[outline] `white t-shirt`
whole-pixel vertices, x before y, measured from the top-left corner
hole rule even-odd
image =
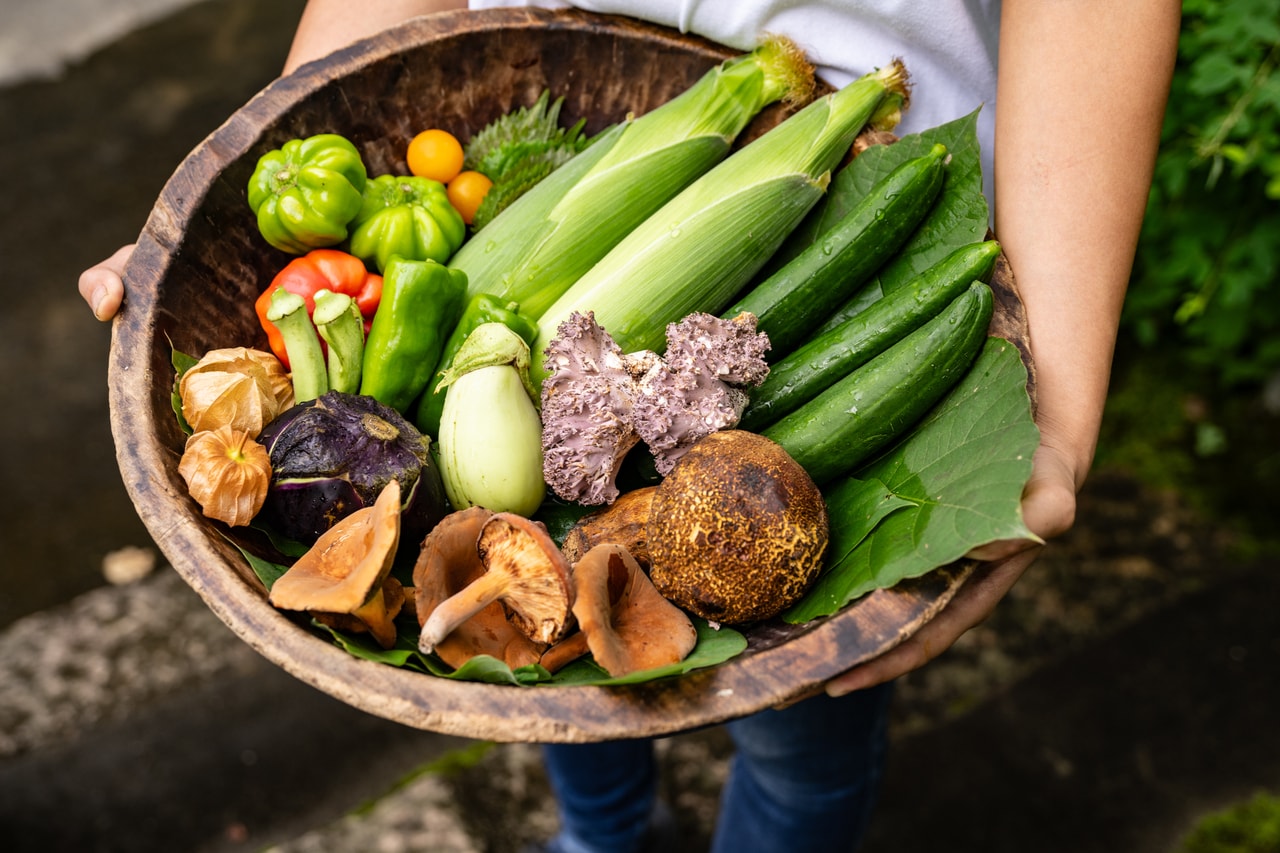
[[[570,3],[559,0],[470,0],[471,8],[531,5],[549,7],[574,6],[588,11],[626,15],[699,35],[744,52],[758,44],[762,35],[772,33],[787,35],[801,46],[827,83],[838,87],[901,56],[914,80],[912,103],[897,131],[901,135],[923,130],[969,114],[980,107],[978,130],[987,195],[991,196],[998,36],[1000,0],[574,0]]]

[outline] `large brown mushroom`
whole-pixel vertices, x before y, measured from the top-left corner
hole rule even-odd
[[[592,548],[572,567],[576,595],[573,611],[580,630],[544,653],[542,664],[552,673],[589,650],[596,662],[614,677],[677,663],[687,657],[697,642],[697,632],[689,617],[657,591],[638,563],[622,545],[601,544]]]
[[[400,536],[400,485],[393,479],[379,494],[373,505],[357,510],[334,525],[272,585],[268,601],[276,607],[287,610],[310,611],[322,618],[327,614],[348,615],[364,625],[383,649],[395,646],[397,632],[393,621],[405,598],[401,595],[393,594],[390,601],[384,591]]]
[[[458,627],[491,603],[500,602],[512,623],[529,638],[539,643],[552,643],[560,639],[572,625],[573,589],[570,580],[569,566],[556,544],[542,524],[512,513],[495,513],[483,524],[476,547],[486,571],[463,589],[438,604],[422,625],[419,646],[424,653],[430,653]]]
[[[425,538],[413,574],[419,625],[425,624],[440,604],[485,574],[485,565],[479,554],[478,543],[481,530],[494,513],[480,506],[450,513]],[[477,655],[488,655],[503,661],[513,669],[536,663],[546,646],[527,637],[511,624],[501,603],[496,601],[485,606],[434,645],[434,652],[445,662],[456,669]]]
[[[745,430],[726,430],[708,435],[692,447],[655,491],[648,529],[651,577],[659,592],[681,607],[712,622],[731,624],[755,622],[775,616],[804,594],[818,574],[828,539],[828,516],[822,494],[806,471],[775,442]]]

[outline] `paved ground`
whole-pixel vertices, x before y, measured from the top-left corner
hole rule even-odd
[[[342,851],[508,851],[555,825],[549,795],[531,746],[495,747],[408,729],[353,710],[291,678],[250,651],[164,566],[132,583],[107,585],[103,567],[145,566],[156,556],[121,487],[107,424],[105,362],[109,330],[93,321],[74,291],[77,272],[133,238],[172,169],[198,141],[274,76],[302,1],[219,0],[184,6],[174,15],[122,36],[50,77],[15,81],[0,89],[0,163],[8,204],[1,208],[0,411],[0,724],[0,839],[13,851]],[[1275,564],[1232,561],[1221,540],[1169,496],[1144,493],[1123,478],[1100,478],[1090,485],[1077,529],[1016,590],[994,619],[928,670],[903,681],[896,702],[892,766],[867,851],[1168,851],[1195,816],[1264,788],[1280,792],[1280,620],[1274,618],[1280,580]],[[686,850],[702,849],[728,753],[722,733],[712,730],[662,741],[665,790],[687,832]],[[0,58],[14,57],[13,28],[5,28]],[[71,22],[78,5],[51,3]]]

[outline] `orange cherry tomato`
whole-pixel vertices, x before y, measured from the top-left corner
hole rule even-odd
[[[464,157],[463,147],[456,137],[443,129],[428,129],[417,134],[409,143],[406,156],[408,168],[413,175],[428,178],[446,184],[455,178],[462,169]]]
[[[461,215],[466,224],[471,225],[476,213],[492,185],[492,181],[480,172],[467,170],[460,173],[447,184],[447,196],[451,204]]]

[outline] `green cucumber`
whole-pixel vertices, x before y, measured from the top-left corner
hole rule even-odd
[[[995,300],[989,285],[975,281],[938,315],[789,415],[761,432],[781,445],[820,485],[838,476],[852,473],[860,464],[904,434],[950,390],[970,366],[986,338]]]
[[[866,283],[878,268],[903,245],[931,208],[943,185],[947,158],[947,148],[939,142],[925,155],[907,160],[879,181],[829,230],[773,274],[749,290],[724,316],[728,318],[747,311],[757,316],[757,329],[768,334],[774,352],[788,352],[797,345],[835,309]]]
[[[757,431],[793,411],[933,317],[974,281],[988,281],[1001,247],[993,240],[961,247],[922,273],[904,287],[894,290],[836,328],[813,337],[796,350],[771,366],[768,377],[751,395],[751,400],[739,425],[743,429]]]

